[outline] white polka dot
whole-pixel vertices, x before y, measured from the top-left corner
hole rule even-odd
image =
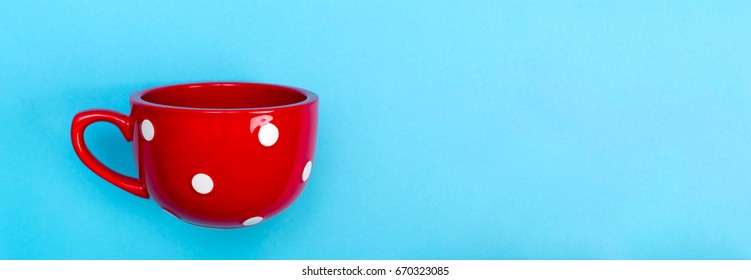
[[[246,226],[250,226],[255,225],[263,221],[263,218],[259,216],[258,216],[247,219],[243,223],[243,225]]]
[[[308,161],[304,168],[302,175],[302,179],[303,181],[307,181],[310,175],[312,167],[312,162],[310,161]]]
[[[153,125],[148,119],[144,119],[141,125],[141,132],[143,137],[146,141],[150,141],[153,139],[155,131]]]
[[[258,138],[261,144],[268,147],[273,145],[277,142],[279,135],[279,131],[277,127],[273,124],[269,123],[270,124],[263,125],[260,129],[258,133]]]
[[[192,185],[195,191],[201,194],[206,194],[212,191],[213,187],[213,180],[208,175],[201,173],[195,175],[192,179]]]

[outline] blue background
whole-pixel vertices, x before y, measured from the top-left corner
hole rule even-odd
[[[21,259],[218,259],[696,259],[751,259],[751,7],[748,1],[627,1],[621,4],[610,1],[129,1],[1,1],[0,6],[0,95],[1,137],[0,258]],[[254,228],[224,231],[193,227],[165,214],[153,201],[140,199],[116,188],[90,172],[74,155],[69,136],[71,118],[80,110],[99,107],[129,112],[128,95],[137,90],[167,84],[216,80],[252,81],[290,85],[312,90],[320,95],[319,143],[311,180],[300,198],[286,212]],[[93,152],[105,163],[126,174],[136,174],[131,150],[113,125],[102,123],[90,127],[86,136]]]

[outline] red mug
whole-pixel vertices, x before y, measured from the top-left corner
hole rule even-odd
[[[78,113],[73,119],[71,131],[73,146],[78,156],[89,169],[109,182],[139,197],[152,198],[165,210],[183,221],[200,226],[216,228],[236,228],[254,225],[279,213],[287,207],[300,195],[311,173],[316,140],[318,100],[317,95],[306,90],[276,85],[232,82],[228,83],[201,83],[164,86],[134,93],[129,99],[132,105],[130,117],[108,110],[89,110]],[[84,144],[84,131],[88,125],[100,121],[110,122],[118,127],[127,141],[131,141],[138,172],[138,179],[115,172],[96,159]]]

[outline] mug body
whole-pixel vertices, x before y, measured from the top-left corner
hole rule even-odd
[[[290,205],[301,193],[311,172],[316,142],[318,96],[302,89],[274,85],[247,83],[201,83],[169,86],[137,92],[131,96],[132,109],[130,119],[133,149],[141,185],[162,208],[183,221],[204,227],[231,228],[253,225],[275,215]]]

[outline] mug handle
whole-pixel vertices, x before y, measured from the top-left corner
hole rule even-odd
[[[91,124],[99,121],[103,121],[111,123],[118,127],[125,138],[129,143],[132,139],[131,128],[129,117],[114,111],[101,109],[81,111],[74,117],[71,128],[71,136],[74,150],[83,163],[96,174],[118,187],[130,193],[143,198],[149,198],[149,195],[145,188],[141,185],[138,179],[121,174],[107,167],[96,158],[85,145],[84,136],[85,129]]]

